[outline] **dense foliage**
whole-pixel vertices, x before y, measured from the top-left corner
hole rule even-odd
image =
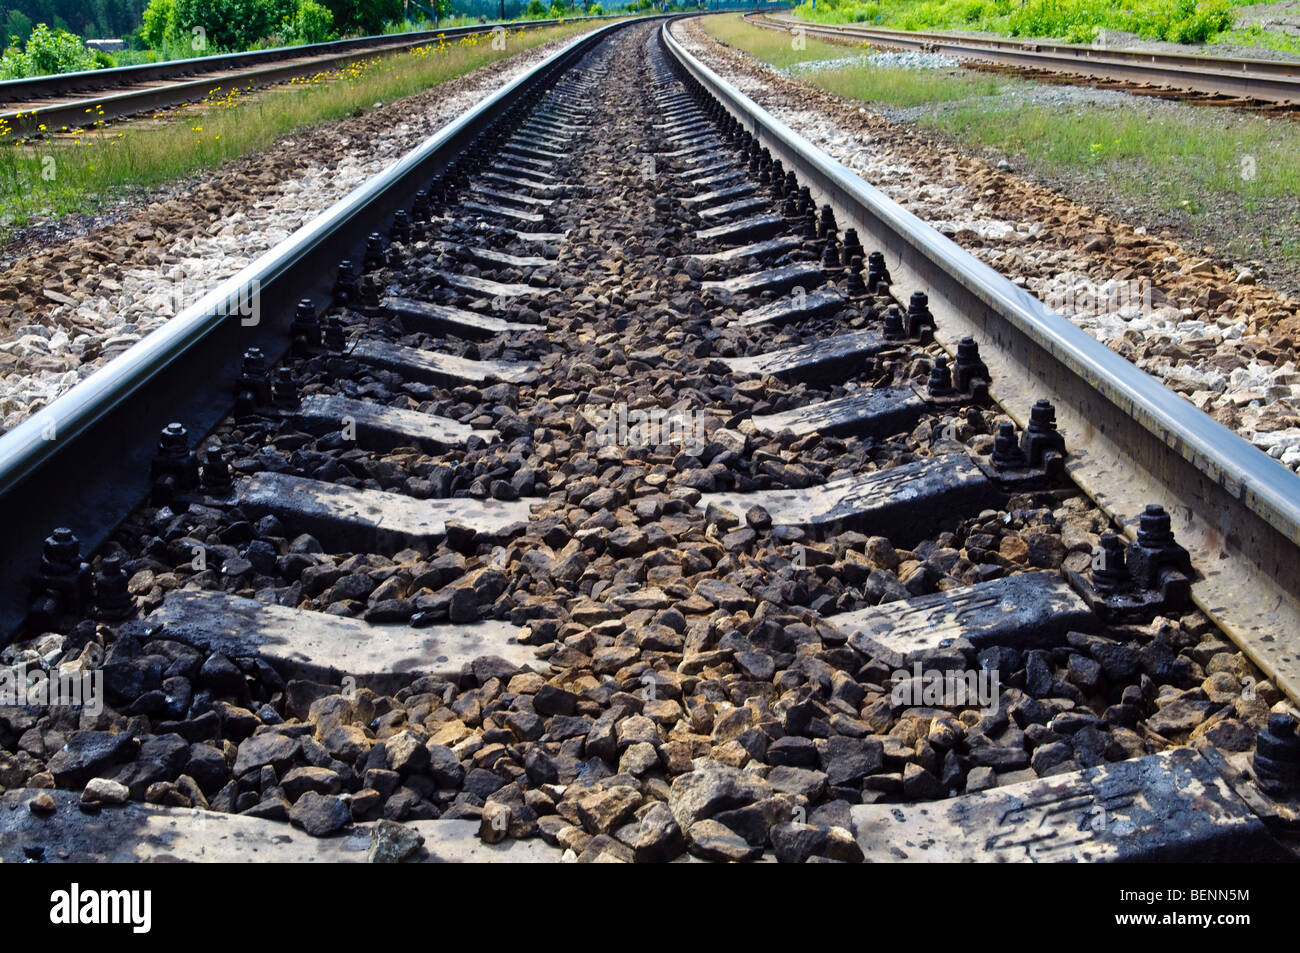
[[[1060,37],[1076,42],[1090,42],[1100,29],[1121,30],[1143,37],[1182,43],[1202,43],[1231,28],[1235,19],[1233,8],[1249,0],[1130,0],[1119,5],[1112,0],[919,0],[815,0],[805,0],[794,9],[795,15],[823,22],[866,22],[908,30],[943,29],[977,29],[1017,36]]]
[[[54,29],[62,29],[83,37],[94,38],[121,37],[135,30],[148,0],[4,0],[3,8],[0,12],[1,43],[8,45],[13,35],[26,42],[36,24],[43,23]]]
[[[11,44],[0,57],[0,79],[10,79],[92,69],[98,65],[95,55],[84,46],[78,37],[64,30],[53,29],[42,23],[35,27],[25,44]]]

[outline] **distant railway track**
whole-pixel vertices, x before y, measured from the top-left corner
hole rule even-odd
[[[1290,108],[1300,105],[1300,64],[1294,62],[1090,48],[1086,46],[1021,40],[962,37],[939,32],[901,31],[857,25],[826,25],[748,13],[744,20],[758,26],[785,32],[798,28],[807,35],[842,40],[857,40],[887,49],[920,50],[1050,75],[1070,75],[1132,86],[1132,91],[1167,95],[1185,91],[1223,100],[1230,104],[1269,104]]]
[[[203,100],[215,89],[241,89],[266,86],[341,68],[349,63],[375,56],[388,56],[437,41],[491,33],[493,29],[534,29],[558,24],[555,19],[459,27],[394,35],[376,36],[275,49],[12,80],[0,81],[0,117],[17,137],[34,133],[42,126],[50,133],[63,129],[85,128],[96,120],[109,120]],[[573,20],[609,19],[578,17]]]
[[[471,111],[0,440],[0,623],[17,640],[9,657],[104,671],[111,712],[85,731],[53,712],[0,722],[9,790],[0,795],[0,858],[337,860],[379,850],[432,859],[1253,860],[1287,856],[1300,756],[1287,703],[1299,692],[1300,479],[1156,383],[794,134],[691,56],[659,22],[615,24],[581,38]],[[138,802],[85,820],[75,792]],[[412,825],[424,846],[372,825],[379,817]]]

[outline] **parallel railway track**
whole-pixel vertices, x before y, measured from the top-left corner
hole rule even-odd
[[[43,784],[60,829],[29,811],[0,812],[0,852],[127,859],[164,828],[169,856],[191,856],[229,834],[269,851],[285,820],[332,841],[280,836],[281,856],[335,859],[351,837],[388,845],[369,823],[381,817],[414,825],[430,859],[464,857],[467,831],[480,858],[709,859],[1098,860],[1279,857],[1294,822],[1295,745],[1286,699],[1296,698],[1297,477],[1179,399],[807,144],[690,56],[659,23],[607,26],[553,56],[0,440],[0,504],[9,536],[0,579],[11,659],[102,670],[117,721],[0,720],[0,740],[22,781],[3,797],[18,806]],[[97,775],[120,782],[139,805],[104,813],[89,832],[68,819],[78,790]]]
[[[353,62],[407,51],[430,43],[492,33],[494,29],[534,29],[557,24],[556,20],[538,20],[512,24],[457,27],[391,36],[375,36],[258,51],[20,79],[0,81],[0,118],[16,137],[44,131],[49,132],[86,127],[98,120],[105,121],[204,100],[215,91],[267,86],[338,69]]]
[[[1101,49],[1078,45],[1006,39],[964,37],[946,33],[894,30],[858,25],[824,25],[759,14],[745,14],[745,20],[757,26],[784,32],[799,29],[806,35],[841,40],[854,40],[887,49],[927,51],[1017,69],[1090,78],[1096,80],[1135,85],[1135,91],[1189,92],[1231,100],[1293,107],[1300,103],[1300,64],[1284,61]]]

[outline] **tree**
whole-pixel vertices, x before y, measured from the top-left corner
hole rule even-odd
[[[143,13],[143,24],[141,30],[141,36],[148,47],[157,50],[162,50],[165,40],[177,38],[179,30],[176,14],[176,0],[151,0]]]
[[[16,39],[19,43],[25,42],[30,35],[33,27],[32,20],[24,13],[18,10],[10,10],[5,17],[0,35],[0,47],[7,46]]]

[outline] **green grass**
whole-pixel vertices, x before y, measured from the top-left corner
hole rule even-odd
[[[921,120],[963,142],[1024,158],[1051,171],[1089,168],[1104,176],[1109,184],[1137,197],[1155,196],[1165,208],[1195,214],[1210,206],[1213,198],[1233,197],[1249,211],[1253,204],[1295,196],[1300,188],[1300,131],[1290,122],[1231,116],[1207,110],[1184,116],[1175,115],[1153,122],[1147,115],[1116,107],[1075,107],[1066,110],[1037,105],[998,106],[970,103],[941,110]]]
[[[1216,36],[1211,42],[1215,44],[1229,44],[1239,46],[1252,46],[1300,54],[1300,39],[1286,34],[1272,32],[1265,30],[1256,23],[1244,29],[1227,31]]]
[[[938,71],[914,71],[865,65],[818,71],[802,75],[802,79],[833,94],[853,99],[899,107],[909,107],[935,102],[949,102],[999,94],[1005,83],[995,77],[974,73],[968,75],[951,75]]]
[[[168,114],[158,122],[107,126],[88,115],[84,130],[48,130],[49,138],[15,143],[0,129],[0,241],[7,241],[16,227],[66,214],[95,212],[110,200],[179,179],[245,154],[266,150],[287,133],[416,93],[554,38],[571,36],[592,29],[590,24],[568,23],[558,26],[509,33],[505,51],[493,50],[489,37],[469,37],[382,58],[373,58],[332,72],[262,91],[215,89],[203,108],[184,108]]]
[[[956,76],[936,71],[906,71],[865,65],[800,72],[803,81],[837,95],[894,106],[912,106],[928,102],[956,100],[997,93],[1004,83],[995,77],[974,73]],[[848,46],[807,38],[805,51],[792,50],[790,35],[747,24],[738,13],[703,18],[704,29],[717,40],[748,53],[768,65],[783,68],[799,63],[840,60],[867,52],[865,44]]]
[[[793,37],[788,34],[752,26],[744,22],[738,14],[707,17],[702,21],[705,29],[713,38],[726,45],[743,49],[764,62],[779,68],[785,68],[798,63],[843,58],[861,50],[861,44],[829,42],[810,37],[802,37],[803,50],[795,48]]]
[[[920,110],[914,119],[919,125],[940,131],[960,146],[973,151],[992,149],[1051,176],[1077,180],[1082,172],[1091,182],[1102,177],[1110,188],[1138,202],[1187,216],[1192,228],[1214,226],[1238,230],[1238,250],[1266,244],[1284,257],[1300,259],[1300,124],[1211,108],[1174,111],[1154,120],[1147,111],[1111,106],[1048,106],[997,95],[1004,91],[1029,88],[1032,84],[983,74],[951,74],[945,71],[854,67],[802,73],[799,80],[842,96],[882,106],[911,107],[934,102],[935,108]],[[766,60],[759,51],[769,46],[768,30],[745,24],[732,14],[727,30],[733,45]],[[1271,208],[1277,221],[1291,223],[1276,235],[1260,235],[1259,211]],[[711,33],[721,16],[704,21]]]
[[[919,0],[817,0],[816,11],[809,0],[805,0],[792,10],[795,16],[822,23],[864,23],[906,30],[951,29],[981,30],[1013,36],[1060,37],[1075,42],[1089,42],[1100,29],[1121,30],[1146,38],[1182,43],[1203,43],[1232,28],[1235,7],[1248,5],[1254,0],[1129,0],[1121,5],[1109,0]]]

